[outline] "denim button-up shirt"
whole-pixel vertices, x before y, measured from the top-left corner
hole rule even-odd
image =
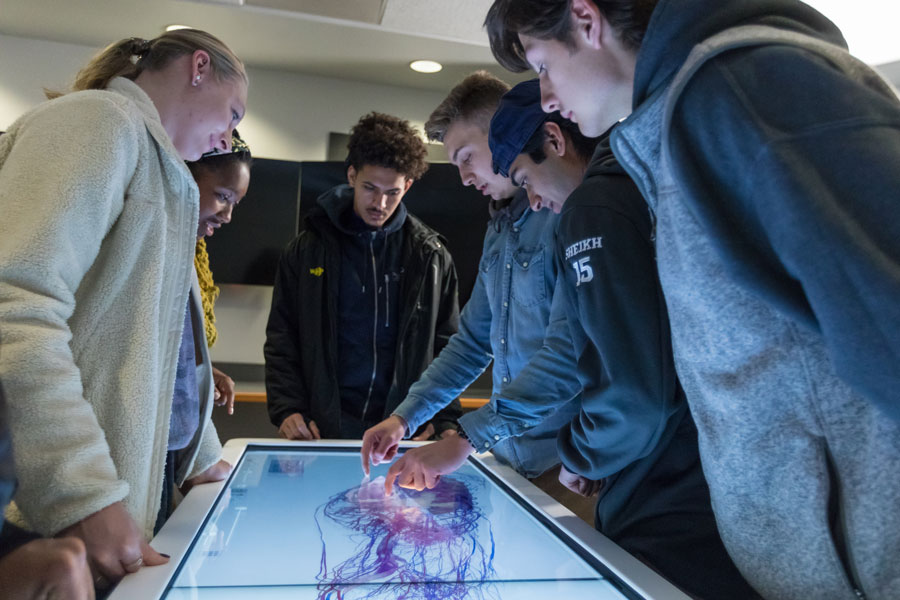
[[[404,402],[393,412],[406,420],[410,431],[414,431],[437,411],[457,396],[481,374],[493,360],[493,393],[489,404],[460,418],[460,424],[479,452],[489,450],[523,475],[533,478],[559,462],[556,446],[556,433],[580,411],[579,384],[576,379],[574,352],[563,312],[564,304],[555,292],[558,273],[553,256],[557,216],[548,211],[536,213],[528,209],[525,194],[518,194],[508,209],[491,220],[485,238],[478,276],[470,299],[462,311],[459,330],[412,388]],[[542,404],[546,409],[522,411],[515,400],[525,396]],[[544,339],[551,321],[555,323],[552,336]]]

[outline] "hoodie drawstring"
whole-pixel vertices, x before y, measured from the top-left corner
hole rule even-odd
[[[387,240],[385,239],[382,245],[380,261],[384,280],[385,294],[385,328],[388,328],[390,324],[389,318],[390,314],[390,298],[389,293],[390,275],[387,271],[386,266]]]
[[[389,286],[390,280],[389,276],[386,272],[384,275],[385,297],[385,328],[389,327],[390,304],[389,293]]]
[[[363,407],[362,416],[362,420],[365,421],[366,415],[371,398],[377,373],[378,350],[377,347],[378,299],[377,280],[377,270],[374,252],[374,239],[377,233],[372,231],[369,240],[369,245],[373,274],[375,304],[374,308],[372,340],[372,354],[373,366],[368,393]],[[365,281],[366,277],[364,275],[363,282],[363,291],[365,291]],[[368,264],[367,260],[366,273],[367,277]]]

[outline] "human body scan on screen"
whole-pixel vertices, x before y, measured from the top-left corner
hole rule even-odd
[[[443,477],[434,489],[420,492],[398,488],[388,497],[384,491],[385,466],[373,468],[370,480],[362,477],[358,452],[250,448],[243,457],[167,591],[164,598],[282,598],[328,600],[397,599],[543,599],[555,597],[625,598],[609,580],[473,465],[466,464],[454,474]]]

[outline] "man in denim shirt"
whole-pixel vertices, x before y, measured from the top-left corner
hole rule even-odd
[[[432,114],[425,128],[431,139],[443,142],[465,185],[472,185],[491,198],[491,219],[485,238],[479,273],[472,295],[461,314],[460,328],[390,417],[364,434],[362,451],[363,468],[393,459],[400,439],[418,427],[470,385],[494,360],[492,402],[460,419],[463,437],[450,436],[432,445],[406,453],[399,468],[415,456],[447,473],[446,462],[458,464],[476,447],[480,451],[489,451],[525,476],[534,479],[545,473],[536,483],[582,516],[591,515],[590,503],[564,490],[557,480],[559,459],[556,447],[557,432],[580,411],[580,386],[574,375],[574,352],[568,334],[544,340],[549,322],[563,320],[552,308],[563,305],[554,297],[558,272],[552,257],[556,214],[530,211],[525,193],[517,193],[508,179],[493,173],[488,138],[489,121],[508,85],[482,71],[465,78]],[[561,406],[545,420],[539,415],[507,423],[502,414],[516,410],[516,400],[501,393],[513,381],[517,390],[528,390],[532,399]],[[432,487],[433,481],[400,479],[399,484],[411,487]],[[389,476],[387,486],[390,491],[394,479]]]

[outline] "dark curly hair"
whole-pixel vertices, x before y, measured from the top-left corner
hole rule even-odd
[[[348,155],[345,162],[347,167],[352,166],[359,172],[366,164],[392,169],[412,180],[420,179],[428,168],[426,148],[417,131],[408,121],[384,113],[371,112],[360,119],[351,131],[348,143]]]

